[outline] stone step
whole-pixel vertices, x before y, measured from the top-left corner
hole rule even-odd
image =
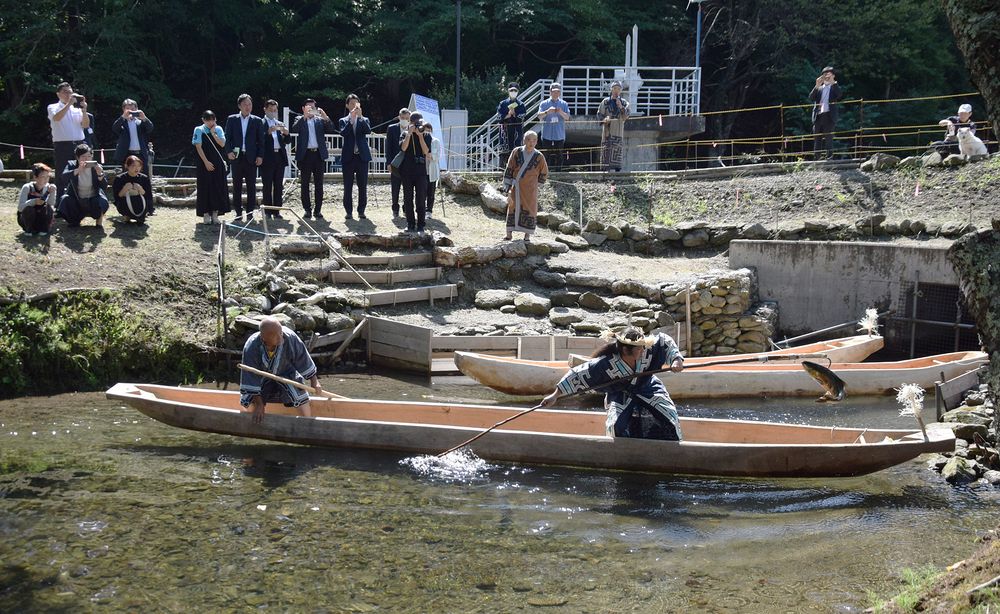
[[[418,281],[435,281],[441,278],[442,267],[390,270],[383,271],[373,270],[358,270],[357,274],[349,269],[344,269],[331,272],[330,279],[333,283],[348,284],[358,284],[363,283],[358,274],[370,284],[393,285],[400,283],[408,283]]]
[[[447,299],[451,301],[458,297],[458,286],[454,284],[437,285],[391,290],[371,291],[364,293],[370,307],[389,305],[393,306],[398,304],[429,301],[432,306],[435,300]]]
[[[384,256],[374,256],[352,255],[346,256],[346,260],[353,266],[367,266],[408,267],[433,264],[433,254],[429,252],[422,252],[420,253],[403,254]]]

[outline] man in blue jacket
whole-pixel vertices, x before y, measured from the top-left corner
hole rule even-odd
[[[263,153],[265,130],[261,118],[251,113],[253,106],[252,98],[247,94],[241,94],[238,99],[239,113],[230,115],[227,119],[224,131],[226,139],[225,152],[231,164],[233,183],[233,203],[237,221],[244,221],[243,208],[241,200],[243,183],[247,184],[247,201],[246,208],[248,221],[254,221],[254,211],[257,207],[256,192],[257,169],[263,162]]]
[[[372,158],[366,136],[371,132],[370,120],[363,116],[358,96],[352,93],[346,99],[347,116],[340,119],[338,128],[343,140],[341,161],[342,162],[344,195],[343,202],[345,213],[345,220],[353,220],[352,190],[356,179],[358,187],[358,218],[364,221],[367,201],[367,187],[369,164]]]
[[[307,99],[302,106],[303,113],[292,126],[292,131],[297,135],[295,156],[301,185],[301,199],[305,212],[304,217],[310,220],[315,212],[316,219],[323,219],[321,212],[323,196],[323,178],[326,167],[328,152],[325,135],[333,129],[332,121],[322,108],[317,107],[315,99]],[[315,210],[310,199],[309,181],[314,183],[315,199]]]

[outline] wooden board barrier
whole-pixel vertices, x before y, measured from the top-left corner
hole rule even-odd
[[[406,324],[378,317],[368,317],[368,325],[363,333],[369,344],[369,360],[371,364],[386,366],[398,369],[430,375],[432,362],[431,353],[432,330],[424,327]]]

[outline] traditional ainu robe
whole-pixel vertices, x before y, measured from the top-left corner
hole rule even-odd
[[[609,434],[619,437],[630,437],[673,440],[681,439],[678,413],[674,404],[662,382],[652,374],[623,381],[598,389],[605,392],[605,405],[607,409],[606,426]],[[616,353],[611,356],[593,359],[572,369],[558,384],[558,388],[563,395],[602,384],[640,372],[668,366],[681,354],[673,338],[660,332],[651,347],[647,348],[637,361],[635,371]]]
[[[537,148],[528,156],[524,147],[518,147],[511,154],[504,174],[503,185],[509,189],[506,227],[508,235],[514,231],[529,234],[535,232],[538,207],[538,199],[539,185],[547,181],[548,167],[544,156]]]
[[[605,170],[621,170],[623,165],[624,141],[624,133],[625,123],[629,115],[629,104],[623,97],[616,98],[607,97],[601,103],[598,110],[598,116],[602,121],[608,117],[610,121],[602,124],[602,140],[601,163]]]
[[[298,336],[290,329],[282,327],[282,341],[277,347],[273,355],[269,355],[259,332],[252,335],[245,344],[242,361],[247,366],[301,383],[316,374],[317,369],[304,344]],[[279,383],[247,371],[242,371],[240,389],[242,406],[249,407],[254,396],[262,396],[265,402],[281,402],[288,406],[297,407],[307,402],[309,397],[306,391],[287,384]]]

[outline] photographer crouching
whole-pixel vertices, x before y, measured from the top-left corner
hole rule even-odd
[[[66,192],[59,202],[59,210],[69,227],[79,227],[82,220],[87,217],[94,218],[96,227],[103,228],[103,218],[109,207],[109,202],[103,190],[107,188],[107,182],[103,167],[93,159],[93,152],[87,144],[79,144],[75,150],[76,160],[68,163],[62,174],[63,179],[68,186]]]

